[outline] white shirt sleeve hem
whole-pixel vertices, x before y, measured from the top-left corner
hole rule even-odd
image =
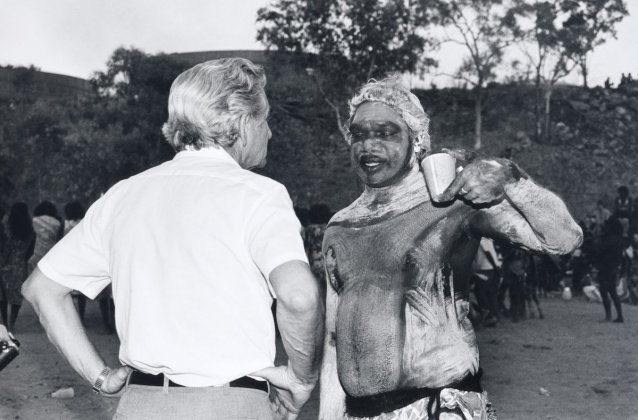
[[[91,284],[79,286],[67,278],[56,271],[51,265],[47,263],[45,259],[43,259],[38,262],[38,267],[44,275],[53,281],[63,286],[79,291],[90,299],[94,299],[105,287],[100,287],[100,284],[93,283]]]

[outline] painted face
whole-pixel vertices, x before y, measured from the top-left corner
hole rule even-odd
[[[247,142],[245,149],[243,166],[248,169],[257,168],[261,168],[265,166],[267,161],[267,149],[268,143],[272,135],[267,119],[261,120],[250,120],[247,124]]]
[[[408,128],[402,118],[389,106],[380,102],[365,102],[357,108],[350,126],[350,132],[352,137],[350,153],[352,163],[357,174],[366,185],[373,187],[381,187],[393,184],[409,171],[409,163],[412,151]]]

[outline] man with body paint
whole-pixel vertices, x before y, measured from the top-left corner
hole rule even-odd
[[[505,241],[526,249],[558,254],[569,253],[582,242],[582,232],[559,197],[536,184],[512,161],[501,159],[469,159],[469,153],[446,150],[463,163],[464,168],[435,204],[430,198],[417,161],[430,152],[429,119],[415,96],[394,79],[367,83],[351,101],[348,134],[352,164],[366,187],[361,196],[331,219],[324,237],[323,248],[328,279],[326,317],[326,335],[321,379],[320,418],[325,420],[344,419],[491,419],[495,416],[480,385],[477,373],[479,362],[477,342],[468,315],[468,288],[473,258],[482,236]]]

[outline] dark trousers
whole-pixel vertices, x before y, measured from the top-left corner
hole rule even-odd
[[[610,296],[616,310],[617,316],[619,319],[623,319],[622,312],[622,306],[616,290],[616,281],[618,277],[618,266],[613,266],[611,267],[600,267],[598,275],[598,278],[601,296],[602,298],[606,316],[606,319],[611,319],[611,307]]]
[[[494,270],[484,270],[479,273],[487,276],[487,280],[482,279],[474,275],[474,289],[477,301],[482,310],[486,311],[488,317],[493,316],[498,318],[499,312],[498,302],[499,286],[499,278],[498,273]]]
[[[526,274],[516,275],[512,273],[509,277],[510,305],[510,314],[513,321],[526,318],[526,283]]]

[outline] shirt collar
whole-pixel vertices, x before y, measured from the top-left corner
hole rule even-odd
[[[173,159],[196,158],[201,158],[215,160],[224,162],[231,163],[237,166],[241,166],[239,164],[224,148],[211,146],[211,147],[204,148],[197,150],[185,150],[178,152]]]

